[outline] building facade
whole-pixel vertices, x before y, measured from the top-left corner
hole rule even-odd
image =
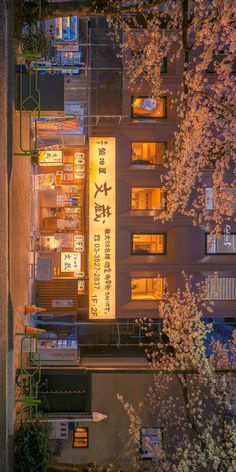
[[[95,460],[106,466],[116,456],[123,455],[128,441],[128,420],[116,397],[119,392],[132,403],[143,398],[153,379],[140,344],[144,339],[139,327],[134,320],[144,316],[155,319],[160,330],[158,306],[163,294],[165,278],[171,293],[184,286],[182,272],[193,275],[193,282],[199,282],[209,275],[218,272],[217,287],[221,287],[216,297],[213,317],[231,321],[235,320],[236,280],[236,223],[227,224],[221,239],[211,241],[205,227],[195,227],[189,218],[177,215],[173,222],[163,223],[156,218],[164,200],[161,177],[165,170],[165,150],[173,147],[173,136],[177,126],[176,112],[168,95],[158,102],[152,98],[148,84],[143,83],[137,88],[130,89],[126,73],[129,56],[119,57],[119,41],[108,35],[108,26],[104,17],[89,19],[57,20],[47,25],[54,36],[54,57],[46,64],[39,64],[38,72],[41,80],[42,96],[47,97],[49,84],[57,84],[63,92],[54,94],[54,102],[42,101],[40,118],[33,112],[31,123],[32,144],[38,153],[33,166],[32,219],[31,249],[34,254],[34,276],[36,283],[36,304],[46,311],[30,321],[49,331],[38,340],[42,366],[42,408],[53,424],[55,439],[63,446],[59,452],[55,450],[55,456],[66,462],[88,461]],[[169,63],[168,56],[163,66],[163,87],[176,94],[180,87],[182,64]],[[142,435],[151,435],[155,445],[160,439],[160,431],[150,413],[145,411],[140,432],[140,458],[149,452],[142,449]],[[209,183],[206,195],[206,211],[212,211],[210,173],[205,173]],[[93,420],[94,411],[108,417],[98,425]],[[123,460],[124,466],[130,461],[130,453],[128,458]]]
[[[158,319],[158,301],[162,296],[164,277],[171,293],[183,285],[182,271],[193,274],[196,283],[217,270],[222,289],[216,300],[214,316],[222,318],[234,318],[234,307],[236,296],[236,227],[234,222],[226,226],[221,239],[212,242],[205,227],[194,227],[190,219],[182,216],[176,216],[173,222],[163,224],[155,218],[164,200],[161,178],[164,168],[164,152],[172,146],[173,135],[177,125],[176,113],[169,96],[164,97],[159,104],[152,98],[148,84],[142,83],[138,89],[130,89],[126,75],[128,57],[118,58],[119,46],[108,34],[108,25],[103,17],[78,20],[79,35],[81,39],[80,54],[80,68],[77,74],[64,76],[64,112],[58,113],[54,110],[42,112],[42,118],[36,120],[36,144],[39,155],[35,178],[36,192],[36,248],[38,260],[38,304],[46,309],[48,313],[73,313],[78,321],[134,319],[143,315]],[[163,67],[163,86],[176,94],[180,86],[182,64],[169,63],[167,58]],[[210,183],[206,191],[206,211],[211,211],[212,206],[210,174],[206,172],[206,181]],[[78,298],[76,292],[76,285],[78,280]],[[65,296],[58,295],[63,291]]]

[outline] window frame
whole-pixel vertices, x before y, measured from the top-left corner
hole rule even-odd
[[[130,301],[133,302],[153,302],[159,302],[163,300],[163,298],[157,299],[153,298],[149,299],[148,298],[144,299],[133,299],[132,296],[132,279],[142,279],[140,278],[147,279],[163,279],[166,277],[162,276],[161,277],[155,276],[154,277],[150,276],[146,277],[142,276],[131,276],[130,274]]]
[[[166,74],[168,71],[168,58],[169,57],[165,56],[163,58],[163,71],[161,71],[161,65],[160,68],[160,73],[162,74]]]
[[[219,252],[213,253],[207,252],[207,236],[211,234],[209,233],[205,233],[205,254],[209,256],[211,256],[234,255],[236,256],[236,252]],[[230,233],[230,235],[235,235],[236,237],[236,232],[234,233]],[[224,233],[220,233],[222,234],[223,237],[224,235]]]
[[[145,213],[152,211],[159,211],[162,209],[160,208],[139,209],[133,209],[132,206],[132,190],[133,188],[148,189],[160,189],[161,191],[161,201],[164,198],[163,195],[162,187],[155,187],[151,186],[141,187],[132,187],[134,186],[130,187],[130,211],[138,212],[147,212]]]
[[[131,119],[138,120],[145,120],[145,121],[167,119],[167,96],[160,97],[164,99],[164,116],[158,117],[149,116],[145,115],[140,115],[136,116],[134,115],[133,104],[133,99],[139,99],[137,98],[144,99],[148,99],[152,97],[145,95],[141,95],[137,96],[135,95],[131,95]]]
[[[227,52],[223,51],[219,52],[217,52],[213,53],[211,62],[209,63],[207,68],[205,72],[207,73],[205,74],[216,74],[215,63],[219,63],[227,56]],[[232,61],[231,66],[231,74],[235,74],[236,72],[236,58]]]
[[[149,256],[156,255],[160,256],[168,254],[167,253],[167,233],[146,233],[134,233],[132,232],[130,236],[131,236],[131,255],[140,256]],[[157,253],[141,254],[137,254],[134,252],[133,251],[133,236],[135,235],[142,235],[140,236],[147,235],[155,235],[164,236],[164,249],[162,253]]]
[[[137,164],[133,163],[132,158],[132,144],[135,143],[143,143],[147,144],[152,143],[156,144],[157,143],[161,143],[165,145],[165,149],[164,154],[167,150],[167,141],[142,141],[138,140],[136,141],[130,141],[130,164],[132,167],[135,166],[143,166],[151,168],[152,167],[159,168],[157,167],[163,166],[163,165],[165,161],[163,158],[163,163],[161,164]]]
[[[152,426],[141,426],[140,429],[140,437],[139,454],[140,460],[144,460],[144,461],[148,460],[152,460],[153,459],[152,455],[151,457],[143,457],[144,452],[142,450],[142,445],[143,447],[142,440],[142,430],[149,429],[153,429],[157,431],[157,432],[156,436],[159,437],[159,443],[160,445],[163,441],[163,429],[162,427]],[[146,438],[148,437],[146,434]],[[151,456],[151,451],[150,454]]]
[[[236,293],[234,298],[225,298],[225,295],[224,298],[222,293],[222,298],[220,297],[211,296],[211,294],[208,290],[206,283],[205,284],[207,295],[208,295],[210,300],[214,301],[215,303],[214,305],[219,302],[232,302],[236,300]],[[218,281],[224,279],[234,279],[236,282],[236,277],[226,276],[223,275],[222,277],[221,275],[216,277],[215,282],[216,282],[215,287],[212,288],[216,290],[217,290]],[[205,278],[205,283],[206,281],[206,276]]]
[[[215,210],[213,194],[213,187],[205,187],[205,213],[210,213],[214,211]],[[223,191],[231,193],[232,189],[235,193],[235,195],[233,195],[235,198],[235,200],[232,200],[232,205],[231,209],[233,210],[232,214],[236,213],[236,191],[236,187],[232,187],[232,188],[224,190],[223,188]],[[207,203],[210,202],[210,208],[207,208]],[[217,189],[217,192],[220,192],[221,189]],[[207,194],[208,192],[208,196]],[[209,198],[210,196],[210,200]]]

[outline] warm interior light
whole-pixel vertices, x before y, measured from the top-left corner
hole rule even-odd
[[[131,300],[161,300],[163,296],[164,279],[159,277],[131,277]]]

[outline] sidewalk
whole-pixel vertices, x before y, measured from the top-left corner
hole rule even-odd
[[[20,332],[24,331],[24,308],[26,304],[31,303],[31,297],[29,284],[30,270],[30,260],[31,256],[30,251],[31,212],[31,200],[32,174],[31,158],[28,156],[19,156],[14,155],[10,185],[10,279],[10,291],[13,309],[14,321],[14,332]],[[19,145],[19,112],[15,110],[14,123],[14,153],[20,152]],[[26,147],[29,140],[29,120],[25,117],[23,126],[25,145]],[[19,366],[17,345],[15,345],[15,366]]]

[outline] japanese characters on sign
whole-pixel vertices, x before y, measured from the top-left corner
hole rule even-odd
[[[89,273],[90,277],[89,288],[89,315],[90,319],[115,319],[115,211],[115,138],[98,138],[94,137],[90,139],[90,155],[89,159],[90,163],[89,198]]]
[[[61,272],[71,272],[80,271],[81,269],[81,254],[78,252],[61,252]]]
[[[74,235],[74,251],[77,252],[84,252],[84,236],[82,235]]]
[[[38,157],[38,161],[41,167],[42,166],[51,166],[55,165],[57,166],[59,165],[63,165],[62,156],[62,151],[60,150],[42,150],[44,151],[39,151]]]

